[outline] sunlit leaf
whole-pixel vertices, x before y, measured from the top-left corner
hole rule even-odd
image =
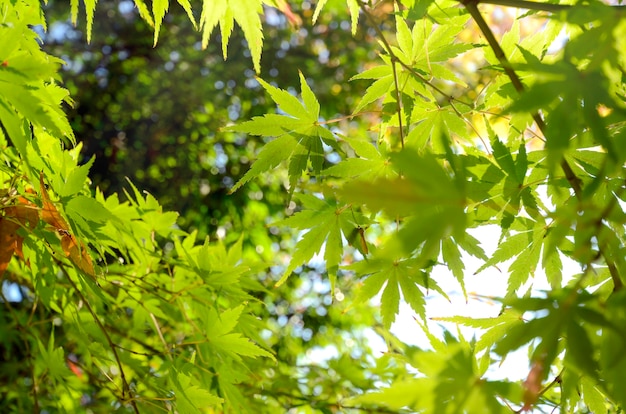
[[[153,46],[156,46],[158,39],[159,33],[163,19],[169,8],[169,0],[154,0],[152,3],[152,10],[154,17],[154,39]]]

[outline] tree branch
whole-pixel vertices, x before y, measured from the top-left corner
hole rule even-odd
[[[519,77],[512,67],[489,26],[483,18],[478,8],[479,0],[461,0],[461,2],[466,8],[478,26],[503,68],[518,93],[522,93],[525,88]],[[562,158],[560,165],[568,182],[573,190],[576,197],[580,202],[583,197],[581,181],[575,174],[571,167],[565,158]],[[614,285],[614,291],[620,290],[623,286],[617,267],[603,248],[598,246],[600,253],[605,261],[610,272]],[[533,112],[531,116],[545,137],[546,125],[541,115],[537,112]]]

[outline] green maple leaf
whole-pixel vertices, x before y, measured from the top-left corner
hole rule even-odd
[[[241,361],[241,356],[255,357],[260,356],[268,357],[274,359],[273,355],[252,342],[240,333],[232,332],[237,325],[243,310],[243,304],[234,308],[225,310],[218,315],[215,309],[210,309],[206,320],[205,331],[211,345],[219,351],[229,355],[237,361]]]
[[[444,62],[475,47],[475,45],[457,42],[457,36],[464,28],[469,16],[462,16],[450,19],[445,25],[435,25],[431,19],[419,19],[410,30],[404,19],[396,14],[396,23],[398,47],[393,51],[403,63],[421,73],[429,73],[439,78],[465,85],[456,75],[439,62]]]
[[[286,219],[275,224],[284,225],[293,228],[308,230],[297,243],[293,256],[282,277],[276,284],[276,286],[282,285],[297,267],[308,262],[315,254],[319,252],[325,242],[324,258],[329,276],[333,285],[342,256],[343,250],[342,234],[349,242],[353,239],[354,230],[360,228],[359,226],[365,224],[367,220],[361,215],[356,213],[347,204],[339,205],[332,197],[322,200],[310,195],[303,195],[296,196],[305,209]],[[355,242],[356,247],[368,244],[361,234],[362,239]]]
[[[349,11],[351,22],[351,31],[353,35],[356,34],[357,29],[360,10],[359,2],[356,0],[347,0],[348,11]],[[315,24],[318,18],[321,11],[326,4],[328,0],[321,0],[317,2],[317,3],[312,19],[313,23]]]
[[[431,280],[418,259],[395,258],[387,256],[375,256],[366,261],[359,262],[346,267],[360,275],[366,277],[357,293],[355,304],[366,303],[382,290],[381,305],[381,312],[384,324],[388,329],[394,321],[399,308],[400,292],[403,298],[421,318],[425,318],[425,301],[424,290],[433,289],[446,298],[448,297],[435,282]]]
[[[370,141],[360,137],[341,137],[343,141],[347,142],[357,156],[344,159],[338,163],[322,171],[323,175],[346,179],[355,178],[359,178],[365,180],[373,180],[377,178],[388,178],[397,176],[390,163],[387,153],[379,147],[374,146]]]
[[[411,130],[406,138],[406,145],[421,150],[429,144],[433,152],[442,154],[445,153],[446,142],[440,137],[455,135],[465,139],[467,136],[467,126],[461,117],[449,106],[443,108],[433,105],[415,106],[411,116],[411,122],[416,124]]]
[[[302,73],[300,74],[302,102],[285,90],[280,89],[269,84],[261,79],[257,79],[285,115],[279,114],[267,114],[261,117],[256,117],[249,121],[226,128],[227,131],[242,132],[258,136],[273,137],[277,138],[264,146],[260,152],[257,160],[250,169],[235,185],[230,191],[233,192],[252,179],[289,159],[289,170],[290,184],[292,191],[300,177],[310,164],[315,173],[320,173],[324,157],[323,144],[335,146],[335,138],[330,131],[318,123],[320,108],[319,102],[308,85]]]
[[[196,384],[193,377],[180,372],[176,372],[176,376],[171,380],[176,396],[176,407],[179,413],[200,413],[202,409],[211,406],[217,406],[223,403],[224,400],[214,395],[207,390]]]
[[[38,343],[39,351],[43,361],[43,365],[53,379],[60,382],[64,381],[69,373],[69,370],[66,364],[63,347],[54,348],[54,331],[51,331],[47,349],[39,339]]]
[[[438,247],[441,241],[449,235],[460,236],[465,230],[464,194],[460,186],[458,177],[452,177],[441,166],[436,158],[429,154],[420,154],[408,148],[401,152],[393,154],[390,158],[397,171],[404,176],[393,179],[379,179],[373,182],[360,180],[346,183],[340,191],[341,196],[348,202],[365,205],[373,212],[384,211],[391,217],[404,217],[408,218],[399,231],[384,249],[393,255],[400,251],[408,254],[422,245],[424,263],[437,259],[429,256],[438,253]]]
[[[261,19],[263,0],[204,0],[199,25],[202,35],[202,45],[203,49],[207,48],[209,39],[215,27],[219,24],[222,38],[222,46],[225,59],[227,55],[227,45],[235,22],[240,26],[243,32],[252,56],[253,64],[257,73],[260,73],[260,63],[263,41],[263,37]]]
[[[441,317],[432,318],[433,320],[446,322],[450,322],[477,329],[486,329],[486,331],[481,335],[476,344],[476,353],[484,349],[489,349],[509,331],[514,326],[522,325],[523,321],[521,313],[510,308],[506,308],[499,316],[492,318],[475,318],[463,316]]]

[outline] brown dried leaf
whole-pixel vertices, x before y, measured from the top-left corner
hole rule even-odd
[[[32,229],[36,226],[39,220],[38,208],[28,200],[21,196],[17,198],[19,204],[12,206],[8,208],[10,212],[6,214],[16,219],[25,227]]]
[[[40,182],[43,208],[40,213],[42,220],[57,230],[61,237],[61,245],[65,254],[75,266],[91,277],[95,278],[95,271],[92,260],[84,243],[78,240],[71,234],[69,225],[64,219],[51,200],[48,194],[44,182],[42,171],[40,174]]]
[[[70,229],[68,224],[61,215],[60,213],[52,202],[47,192],[44,182],[43,175],[43,171],[40,174],[40,182],[42,198],[43,207],[40,213],[42,220],[56,229],[59,230],[69,231]]]
[[[77,267],[85,273],[95,278],[95,272],[91,258],[84,243],[77,241],[75,237],[68,232],[61,232],[61,244],[64,252]]]
[[[5,218],[11,220],[19,229],[20,225],[25,228],[32,229],[36,226],[39,220],[38,211],[37,207],[24,198],[20,196],[18,200],[22,205],[16,205],[5,208]],[[23,238],[16,234],[15,247],[15,251],[19,257],[23,259],[22,246]]]
[[[6,217],[0,217],[0,276],[4,273],[14,253],[17,244],[17,240],[22,238],[17,233],[17,229],[21,226]]]

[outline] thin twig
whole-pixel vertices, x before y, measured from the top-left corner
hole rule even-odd
[[[31,375],[31,379],[33,382],[32,387],[34,407],[34,412],[39,413],[40,411],[40,405],[39,398],[37,390],[39,386],[35,372],[35,365],[31,353],[30,344],[25,339],[24,341],[29,357]]]
[[[402,108],[396,67],[396,63],[400,65],[405,70],[414,77],[444,97],[448,101],[455,112],[466,122],[472,127],[482,141],[484,142],[473,126],[470,121],[466,120],[453,104],[455,102],[474,109],[474,105],[461,100],[447,93],[420,74],[412,67],[404,62],[396,56],[390,44],[367,9],[365,3],[360,3],[363,12],[369,20],[384,46],[385,50],[391,59],[393,76],[396,95],[396,100],[398,103],[398,114],[400,133],[401,145],[404,149],[404,134],[402,120]],[[428,52],[426,56],[428,60]],[[428,64],[430,67],[430,60]]]
[[[466,8],[474,20],[485,37],[494,53],[517,92],[520,93],[524,92],[525,88],[520,78],[512,67],[499,43],[495,37],[489,26],[483,18],[477,7],[478,2],[470,1],[465,3]],[[565,159],[561,160],[561,167],[576,196],[580,200],[582,197],[582,190],[580,180],[575,174]],[[531,115],[541,132],[545,135],[546,126],[545,122],[538,112],[533,112]]]
[[[334,123],[336,123],[348,120],[358,117],[359,117],[365,114],[370,113],[380,114],[383,111],[374,110],[376,111],[359,111],[361,112],[351,114],[328,120],[320,121],[317,122],[318,125],[326,125]]]
[[[450,106],[460,119],[462,119],[474,132],[485,148],[485,149],[491,156],[491,152],[486,142],[478,130],[473,124],[472,122],[465,118],[465,116],[457,109],[452,101],[450,101]]]
[[[562,376],[564,372],[565,368],[563,368],[555,378],[541,390],[538,394],[539,397],[546,393],[547,391],[557,384],[560,384],[562,381]]]
[[[276,390],[258,389],[254,389],[255,393],[269,397],[279,402],[279,399],[296,400],[301,403],[297,403],[289,401],[282,405],[286,408],[291,408],[303,406],[321,408],[331,409],[331,411],[342,410],[358,410],[367,413],[392,414],[398,414],[407,412],[401,409],[399,410],[394,410],[381,407],[353,406],[343,404],[339,401],[334,402],[317,400],[313,397],[304,395],[297,395],[282,391]]]
[[[149,314],[157,332],[160,339],[164,347],[164,349],[169,360],[173,362],[173,358],[172,356],[168,345],[163,335],[159,324],[154,314],[150,312]]]
[[[378,35],[391,59],[393,79],[394,81],[395,92],[398,110],[398,122],[400,134],[401,147],[404,148],[404,135],[402,119],[402,104],[396,68],[396,63],[403,65],[401,61],[395,55],[390,45],[374,19],[367,9],[364,3],[360,3],[360,7],[367,18]]]
[[[121,360],[117,351],[117,347],[112,340],[107,330],[94,310],[87,299],[79,289],[75,282],[72,280],[63,263],[57,260],[57,263],[77,294],[85,305],[94,320],[105,337],[108,344],[113,354],[119,369],[123,387],[123,397],[125,401],[129,401],[135,413],[139,414],[139,411],[127,380]]]
[[[396,97],[397,104],[398,110],[398,123],[401,145],[401,147],[404,148],[404,134],[402,118],[402,104],[401,97],[398,80],[396,66],[397,59],[392,59],[392,70],[394,81]]]
[[[150,351],[152,355],[163,355],[163,352],[152,346],[137,338],[130,335],[128,331],[123,331],[113,325],[109,327],[111,331],[123,337],[128,340],[132,341],[137,344],[142,346],[148,351]],[[118,346],[116,347],[120,349],[125,349],[122,347]]]

